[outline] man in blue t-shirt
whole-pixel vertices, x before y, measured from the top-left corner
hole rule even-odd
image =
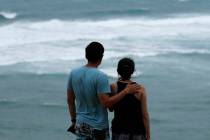
[[[127,86],[124,90],[114,96],[110,96],[110,87],[107,75],[97,69],[97,68],[101,63],[103,57],[104,49],[101,43],[95,42],[91,42],[86,48],[86,58],[88,61],[86,65],[71,71],[69,78],[67,90],[67,98],[72,124],[70,131],[76,130],[77,140],[109,140],[109,134],[108,115],[107,108],[112,106],[123,98],[126,94],[134,93],[138,91],[140,87],[135,84],[131,84]]]

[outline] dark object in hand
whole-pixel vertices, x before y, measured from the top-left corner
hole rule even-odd
[[[75,125],[71,125],[67,130],[67,131],[72,133],[75,134],[76,134],[76,132]]]

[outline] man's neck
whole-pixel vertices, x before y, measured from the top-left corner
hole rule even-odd
[[[84,66],[89,67],[97,68],[98,67],[98,63],[93,63],[89,62]]]

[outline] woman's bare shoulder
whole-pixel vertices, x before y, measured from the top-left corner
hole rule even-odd
[[[141,101],[143,96],[147,95],[146,94],[146,91],[144,85],[140,84],[138,85],[140,85],[140,89],[139,90],[135,95],[137,99]]]
[[[115,82],[116,83],[112,83],[110,86],[112,94],[116,94],[117,92],[117,83]]]

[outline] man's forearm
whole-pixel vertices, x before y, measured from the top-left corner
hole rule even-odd
[[[76,120],[76,111],[75,104],[68,104],[70,114],[71,118],[72,121]]]
[[[125,90],[123,90],[117,94],[113,96],[108,98],[107,102],[105,103],[105,107],[111,107],[118,102],[126,95],[127,91]]]
[[[68,90],[67,93],[67,100],[69,111],[71,118],[71,120],[75,122],[76,118],[76,114],[75,101],[75,96],[73,92],[74,91]]]
[[[101,104],[105,107],[111,108],[109,107],[111,107],[122,99],[125,95],[129,94],[133,94],[138,92],[141,87],[139,85],[135,84],[128,84],[125,89],[111,97],[108,96],[104,94],[99,95],[99,97]]]

